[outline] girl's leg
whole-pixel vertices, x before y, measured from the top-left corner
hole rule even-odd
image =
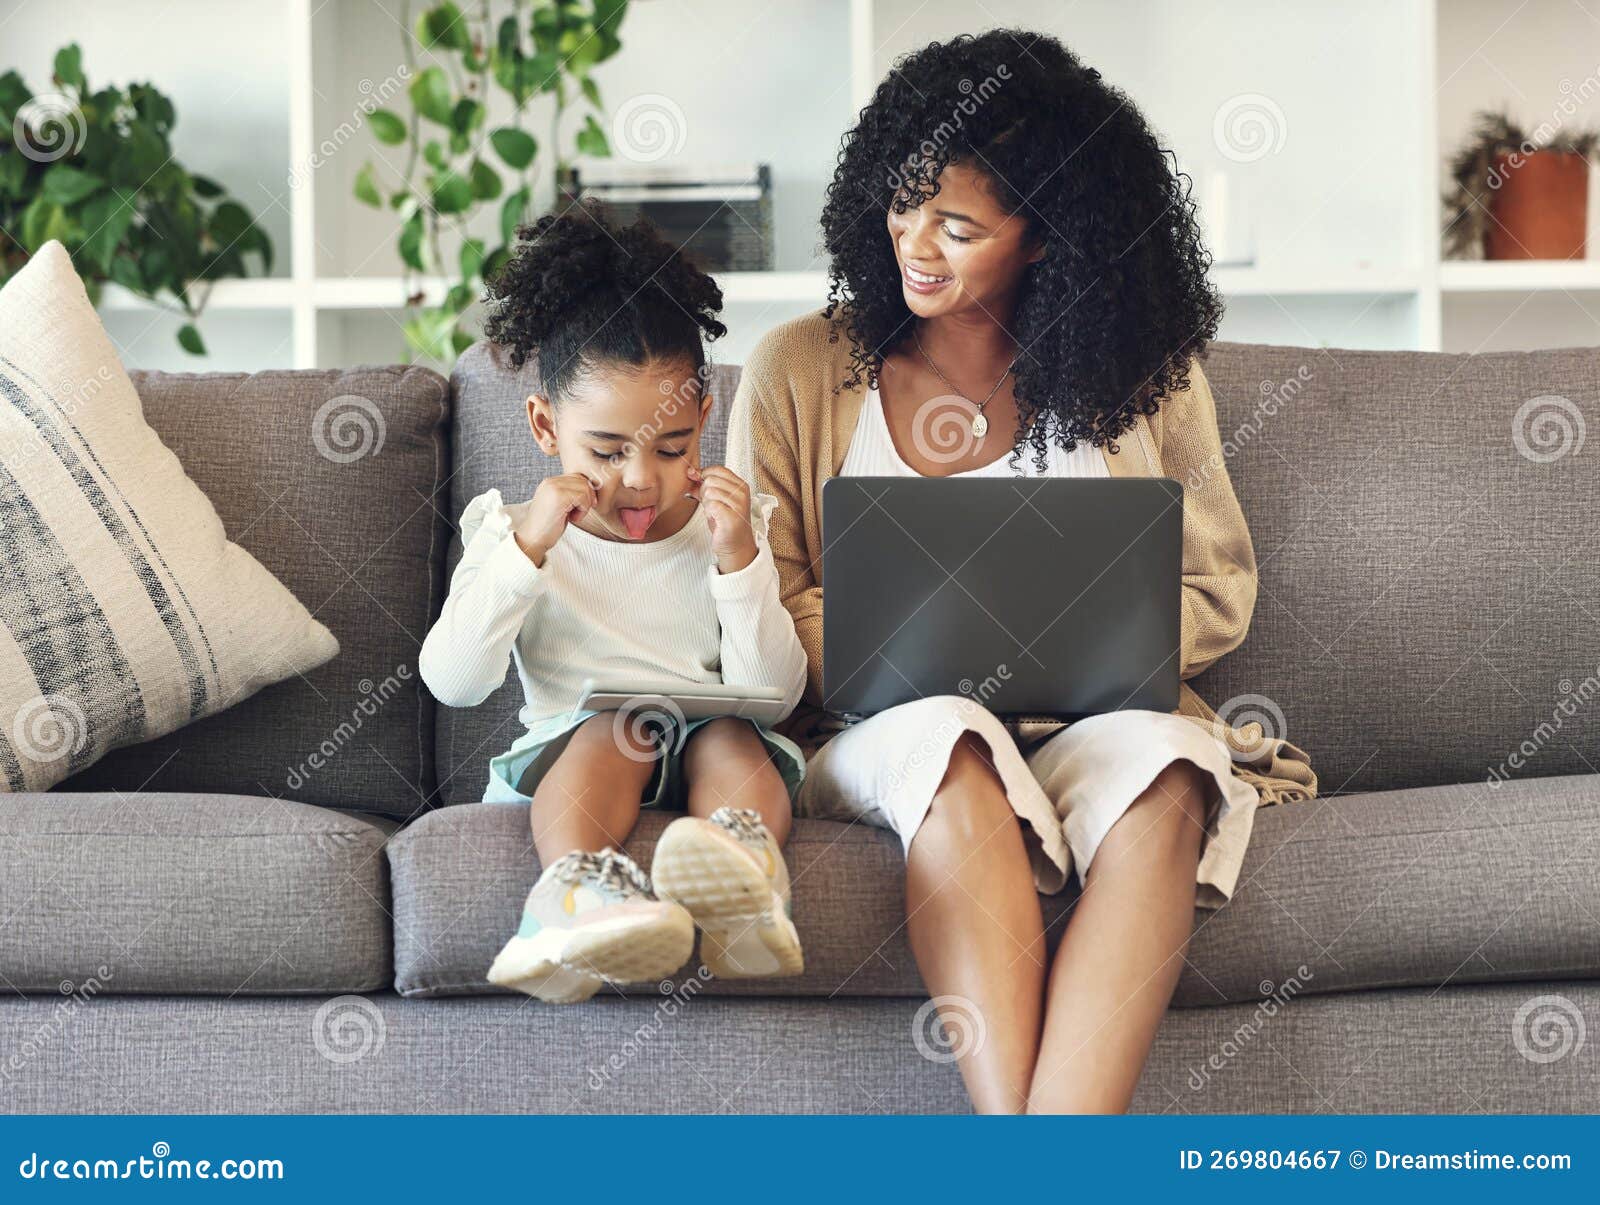
[[[688,739],[681,758],[691,818],[681,818],[668,827],[657,846],[652,870],[658,894],[685,906],[702,930],[701,955],[706,969],[719,977],[740,978],[800,974],[805,966],[799,935],[789,915],[790,880],[781,850],[790,828],[790,802],[787,788],[758,731],[745,719],[724,716],[697,727]],[[757,812],[765,827],[764,834],[743,824],[743,817],[728,817],[730,827],[710,818],[723,806]]]
[[[945,775],[910,846],[907,868],[907,925],[912,949],[930,997],[955,997],[943,1011],[971,1010],[975,1017],[952,1017],[952,1028],[975,1036],[957,1060],[974,1109],[987,1114],[1023,1111],[1039,1047],[1045,964],[1045,946],[1040,908],[1021,826],[1006,796],[984,740],[969,730],[954,745]]]
[[[588,1000],[607,983],[654,982],[677,971],[688,960],[694,944],[694,922],[682,908],[653,898],[625,858],[579,859],[560,876],[551,873],[560,859],[579,850],[591,854],[621,847],[637,820],[642,796],[657,761],[654,748],[629,741],[626,724],[617,724],[615,713],[601,713],[578,725],[559,748],[552,747],[523,774],[524,781],[539,772],[530,810],[532,834],[543,870],[527,897],[518,929],[502,948],[487,973],[489,981],[556,1004]]]
[[[682,766],[687,788],[687,806],[690,814],[704,819],[723,805],[755,810],[779,845],[785,844],[791,825],[791,807],[787,787],[764,742],[749,721],[735,717],[722,717],[703,724],[689,735],[682,753]]]
[[[1028,1098],[1030,1112],[1122,1112],[1128,1108],[1153,1041],[1177,983],[1194,920],[1196,874],[1204,829],[1209,776],[1190,760],[1172,762],[1115,823],[1098,848],[1051,970],[1042,1043]]]
[[[544,773],[533,794],[530,821],[533,838],[541,864],[546,867],[571,850],[597,851],[610,847],[620,849],[637,822],[642,796],[655,767],[655,751],[630,737],[627,724],[617,725],[615,713],[607,712],[591,717],[575,729],[553,765]]]

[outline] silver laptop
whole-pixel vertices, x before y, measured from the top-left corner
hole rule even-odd
[[[853,719],[927,696],[964,694],[1001,716],[1069,719],[1127,708],[1173,711],[1178,704],[1183,492],[1180,482],[1165,478],[1078,479],[833,477],[823,486],[824,707]]]

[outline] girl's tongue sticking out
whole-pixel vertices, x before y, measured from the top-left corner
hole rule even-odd
[[[656,508],[652,506],[639,508],[619,507],[618,513],[631,539],[637,540],[643,537],[656,516]]]

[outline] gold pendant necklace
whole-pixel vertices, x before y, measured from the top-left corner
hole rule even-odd
[[[983,411],[1015,367],[1014,359],[999,378],[982,402],[974,403],[977,409],[971,420],[971,430],[975,439],[982,439],[987,432],[989,424]],[[913,327],[913,337],[919,352],[935,375],[956,395],[967,401],[972,401],[945,376],[922,345],[918,329]]]

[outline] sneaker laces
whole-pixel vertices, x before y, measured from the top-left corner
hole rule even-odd
[[[718,809],[711,818],[713,822],[726,829],[739,839],[755,843],[762,843],[767,835],[767,831],[758,812],[751,809],[736,808],[731,806]]]
[[[598,852],[575,851],[564,856],[553,865],[552,873],[562,881],[575,884],[591,877],[603,888],[607,888],[620,894],[627,894],[629,889],[648,895],[652,892],[649,879],[630,857],[618,851],[609,849]]]

